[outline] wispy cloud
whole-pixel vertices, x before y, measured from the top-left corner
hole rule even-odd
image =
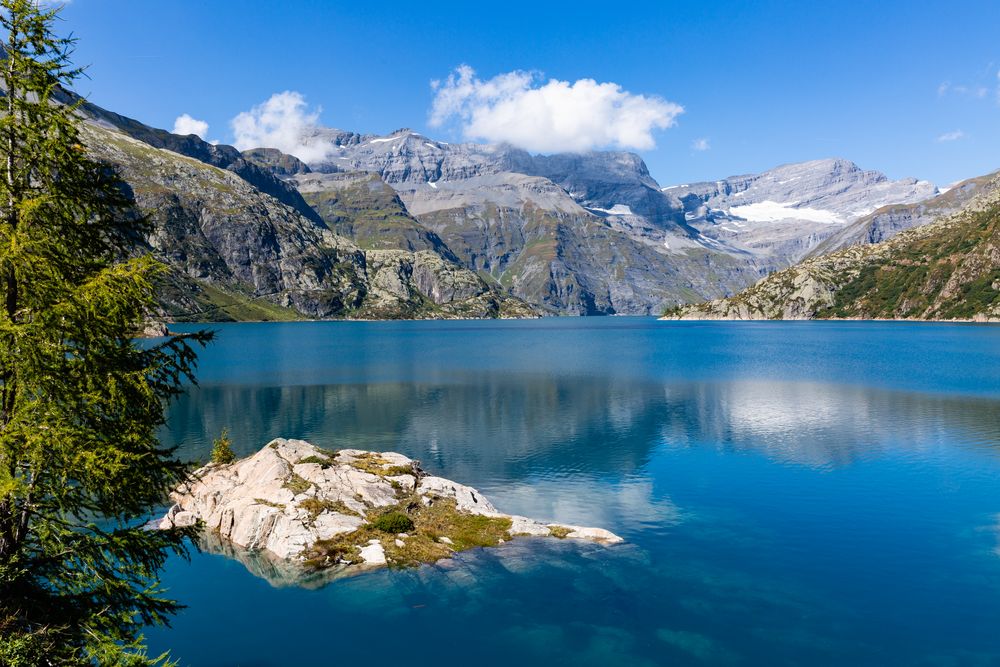
[[[941,83],[938,87],[937,92],[940,97],[951,95],[976,99],[984,99],[989,93],[989,88],[984,85],[969,85],[955,84],[947,81]]]
[[[693,141],[691,145],[692,150],[701,152],[710,150],[711,147],[709,139],[705,138],[698,138]]]
[[[947,132],[937,137],[937,142],[950,142],[959,140],[963,139],[967,136],[965,132],[959,129],[953,131]]]
[[[179,135],[187,135],[194,134],[205,140],[209,126],[205,121],[196,119],[186,113],[176,117],[172,132]]]
[[[644,150],[655,147],[653,131],[672,127],[683,110],[681,106],[658,97],[630,93],[615,83],[583,79],[573,82],[551,79],[543,83],[537,73],[514,71],[485,80],[478,79],[472,67],[461,65],[443,81],[434,81],[431,85],[435,93],[429,119],[430,126],[439,127],[456,120],[465,138],[495,142],[505,142],[535,152],[578,152],[607,147]]]
[[[295,156],[308,163],[322,161],[328,157],[334,149],[333,141],[318,135],[320,108],[310,110],[303,95],[294,91],[285,91],[273,95],[266,101],[247,111],[242,112],[232,119],[231,124],[235,138],[234,145],[241,150],[260,147],[274,148]]]

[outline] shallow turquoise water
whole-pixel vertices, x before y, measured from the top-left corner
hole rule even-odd
[[[397,450],[420,460],[429,471],[479,487],[503,511],[609,528],[627,539],[613,549],[553,540],[520,539],[493,550],[467,552],[450,562],[408,571],[385,571],[333,583],[319,590],[273,587],[231,559],[207,554],[171,561],[164,579],[172,594],[189,605],[169,630],[150,630],[149,642],[191,666],[380,664],[561,665],[1000,665],[1000,326],[877,323],[672,323],[643,318],[567,319],[514,322],[307,323],[218,325],[219,339],[201,356],[200,386],[173,406],[166,438],[190,457],[207,457],[211,438],[228,426],[240,453],[253,452],[274,436],[301,437],[326,446]]]

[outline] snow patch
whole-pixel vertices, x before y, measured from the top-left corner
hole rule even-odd
[[[373,139],[368,143],[383,143],[396,141],[404,137],[391,137],[389,138],[383,138]]]
[[[436,189],[437,189],[437,183],[428,181],[428,184],[431,188]]]
[[[633,213],[629,206],[621,204],[615,204],[609,209],[604,209],[596,207],[590,207],[590,210],[602,212],[611,215],[633,215]]]
[[[712,246],[720,248],[725,248],[725,246],[716,240],[699,233],[698,240],[703,246],[707,247]]]
[[[436,146],[433,144],[426,142],[425,141],[424,145],[433,149],[438,149],[438,146]]]
[[[731,207],[729,212],[733,215],[740,217],[752,222],[775,222],[788,219],[803,220],[828,224],[843,224],[843,220],[835,212],[831,211],[806,207],[796,208],[793,203],[782,203],[766,200],[761,202]]]

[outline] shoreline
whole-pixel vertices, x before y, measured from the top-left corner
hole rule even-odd
[[[689,318],[659,317],[656,321],[693,322],[857,322],[861,323],[868,322],[922,323],[931,324],[1000,324],[1000,318],[979,319],[975,318],[949,319],[920,319],[898,318],[790,318],[786,319],[758,318],[727,318],[723,317],[709,318]]]

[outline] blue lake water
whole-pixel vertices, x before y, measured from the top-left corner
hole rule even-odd
[[[239,454],[248,454],[275,437],[299,437],[327,447],[395,450],[418,459],[431,472],[480,488],[502,511],[609,528],[627,540],[612,548],[556,540],[518,539],[496,549],[469,551],[439,565],[353,577],[316,590],[274,587],[234,560],[205,553],[170,561],[163,582],[187,606],[168,630],[149,630],[149,644],[192,667],[368,664],[442,665],[1000,665],[1000,326],[881,323],[680,323],[641,318],[569,318],[538,321],[242,324],[218,325],[218,340],[201,355],[200,386],[173,405],[165,438],[190,458],[206,458],[212,437],[228,426]]]

